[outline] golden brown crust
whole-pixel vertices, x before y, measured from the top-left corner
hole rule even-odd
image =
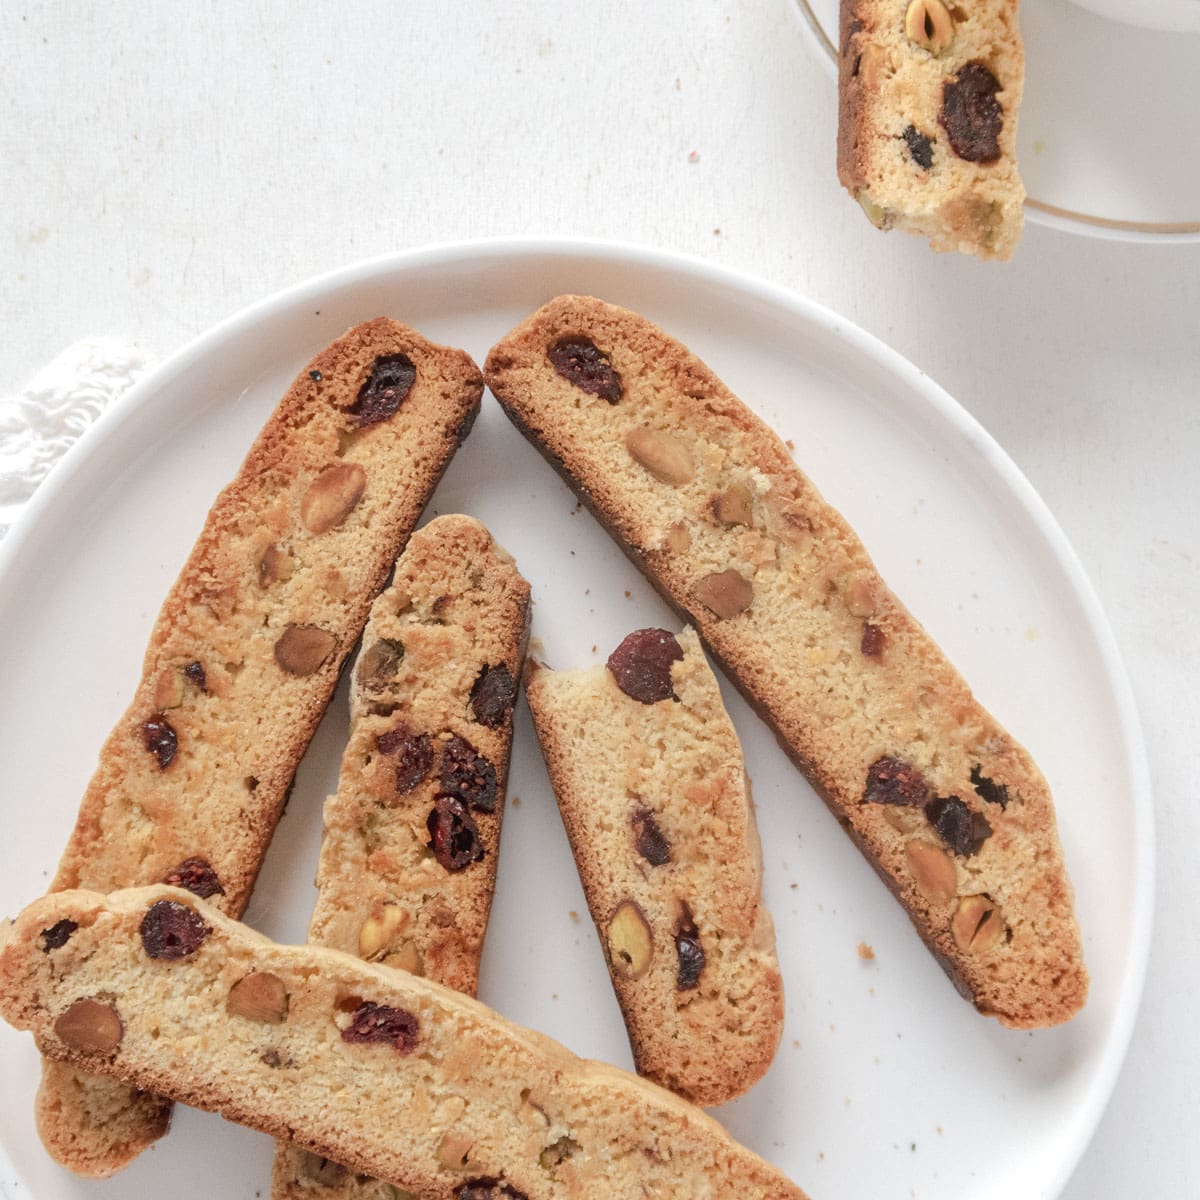
[[[985,711],[930,637],[887,588],[852,530],[796,468],[778,438],[688,350],[637,315],[588,297],[558,297],[511,333],[490,353],[484,374],[507,413],[561,472],[668,600],[697,625],[707,645],[907,909],[918,931],[961,989],[981,1011],[1019,1028],[1068,1020],[1086,1001],[1087,979],[1049,789],[1026,751]],[[547,346],[580,336],[592,340],[625,383],[616,404],[584,392],[557,373],[547,358]],[[629,451],[629,434],[648,429],[683,453],[694,474],[680,483],[665,483]],[[865,800],[872,772],[892,758],[916,771],[906,804]],[[976,846],[980,819],[991,832]]]
[[[605,1064],[583,1061],[546,1037],[518,1027],[470,999],[423,979],[324,948],[277,946],[188,893],[159,886],[101,895],[79,890],[45,896],[0,930],[0,1016],[33,1034],[43,1053],[222,1115],[271,1134],[290,1137],[315,1156],[341,1162],[428,1200],[444,1200],[472,1181],[493,1180],[530,1200],[572,1197],[722,1195],[801,1200],[803,1195],[781,1172],[733,1141],[714,1120],[669,1092]],[[207,934],[183,943],[181,956],[150,958],[140,930],[167,906],[182,905]],[[249,1015],[228,1007],[233,988],[251,975],[271,977],[280,989],[273,1009]],[[85,1052],[63,1016],[91,997],[108,1017],[108,1036]],[[46,950],[43,931],[65,920],[77,925],[63,944]]]
[[[389,586],[374,603],[352,673],[351,726],[336,793],[327,800],[317,881],[318,897],[309,932],[310,942],[408,970],[473,997],[494,889],[512,739],[513,707],[528,637],[530,589],[510,557],[479,522],[465,515],[438,516],[412,536]],[[475,778],[462,799],[483,857],[451,869],[432,853],[428,818],[447,789],[447,754],[464,753],[464,744],[482,763],[471,761]],[[311,1189],[314,1174],[325,1182],[325,1200],[369,1200],[380,1193],[380,1184],[335,1164],[315,1164],[304,1149],[280,1143],[272,1176],[272,1195],[279,1200]],[[493,691],[494,707],[472,702],[478,680],[493,671],[507,672],[507,682]]]
[[[772,923],[761,897],[761,855],[740,745],[694,631],[686,628],[677,640],[684,657],[670,670],[674,697],[644,704],[621,691],[607,667],[572,671],[530,670],[526,687],[530,708],[576,863],[627,1027],[638,1072],[700,1105],[723,1104],[750,1088],[769,1068],[783,1028],[783,992]],[[687,979],[689,963],[695,969],[697,947],[704,958],[696,979]]]
[[[1024,59],[1018,24],[1018,0],[983,0],[968,7],[935,0],[841,0],[840,13],[837,167],[840,183],[859,201],[870,220],[883,229],[897,228],[928,237],[935,250],[956,250],[990,260],[1011,258],[1022,231],[1024,194],[1015,159],[1017,117],[1023,91]],[[976,70],[984,66],[1000,86],[996,98],[1001,114],[996,157],[970,161],[957,152],[943,120],[945,86],[955,87],[963,72]],[[909,37],[909,10],[917,27],[930,35]]]
[[[376,596],[452,454],[472,422],[483,390],[478,369],[464,353],[435,345],[396,321],[380,318],[358,326],[320,353],[299,375],[257,437],[235,479],[220,494],[154,625],[134,700],[104,745],[52,888],[87,886],[103,890],[179,876],[172,872],[212,874],[213,901],[235,916],[243,910],[296,769]],[[38,1102],[39,1125],[51,1153],[80,1174],[108,1175],[163,1131],[133,1099],[126,1128],[114,1114],[111,1088],[93,1116],[77,1104],[96,1092],[80,1086],[63,1089],[61,1071],[44,1079]],[[396,411],[374,422],[353,410],[376,362],[406,355],[415,370],[412,387]],[[79,1129],[88,1122],[98,1127],[85,1139]],[[100,1125],[114,1141],[107,1154]]]

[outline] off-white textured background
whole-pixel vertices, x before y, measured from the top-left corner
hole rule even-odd
[[[1131,675],[1149,746],[1160,835],[1158,908],[1146,999],[1117,1092],[1065,1200],[1194,1195],[1200,1175],[1200,1044],[1193,1011],[1200,984],[1199,809],[1196,780],[1200,484],[1200,245],[1138,245],[1074,236],[1030,224],[1015,262],[1004,267],[933,255],[916,240],[878,234],[838,187],[833,172],[835,100],[832,86],[788,0],[513,1],[502,6],[444,0],[318,5],[303,2],[39,4],[8,0],[0,8],[0,346],[0,394],[14,391],[67,344],[88,335],[113,335],[163,356],[234,310],[283,286],[358,258],[426,243],[505,234],[550,233],[617,238],[688,252],[758,274],[828,305],[906,354],[980,419],[1032,479],[1076,546],[1109,614]]]

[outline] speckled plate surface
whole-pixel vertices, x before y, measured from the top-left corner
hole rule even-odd
[[[1087,235],[1153,242],[1200,241],[1200,155],[1196,151],[1196,131],[1200,126],[1200,88],[1197,84],[1200,33],[1172,33],[1114,21],[1064,0],[1023,0],[1020,17],[1026,57],[1026,82],[1018,130],[1018,160],[1028,194],[1025,213],[1030,221]],[[839,0],[792,0],[811,35],[815,55],[835,79]]]
[[[66,457],[0,548],[0,732],[5,836],[0,846],[0,913],[13,913],[47,886],[102,740],[128,702],[151,623],[219,488],[231,477],[274,401],[312,354],[352,324],[386,312],[482,358],[510,327],[557,292],[586,291],[639,310],[683,339],[794,446],[797,460],[858,529],[894,588],[958,663],[984,702],[1037,756],[1055,792],[1094,986],[1086,1012],[1062,1029],[1017,1034],[979,1016],[959,998],[876,877],[742,700],[723,686],[752,774],[765,853],[765,892],[776,921],[787,992],[786,1028],[773,1068],[746,1097],[715,1112],[735,1135],[821,1198],[918,1196],[923,1200],[1032,1200],[1057,1194],[1091,1135],[1114,1082],[1137,1008],[1149,936],[1152,859],[1148,782],[1136,718],[1110,633],[1073,552],[1028,482],[972,418],[916,368],[833,314],[791,293],[713,266],[645,249],[569,241],[516,241],[436,248],[358,265],[272,298],[215,328],[122,398]],[[600,662],[629,630],[675,619],[488,396],[479,421],[436,492],[430,512],[464,511],[483,518],[532,582],[537,652],[556,667]],[[523,703],[518,709],[509,807],[480,995],[488,1004],[583,1053],[629,1066],[628,1045]],[[267,1194],[271,1147],[265,1137],[181,1107],[171,1134],[116,1179],[80,1182],[50,1163],[35,1136],[30,1101],[39,1068],[31,1040],[1,1026],[0,1191],[13,1200],[206,1200]],[[341,691],[306,756],[246,920],[277,939],[302,941],[312,904],[322,798],[333,789],[348,716]]]

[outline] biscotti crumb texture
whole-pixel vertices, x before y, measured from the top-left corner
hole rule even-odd
[[[443,471],[478,410],[483,385],[476,365],[463,352],[436,346],[402,324],[381,317],[350,330],[305,367],[263,427],[233,482],[222,491],[155,622],[133,702],[104,745],[52,887],[109,889],[163,880],[192,890],[235,915],[243,910],[298,764],[377,595]],[[165,1130],[169,1109],[128,1094],[122,1118],[119,1090],[103,1084],[84,1086],[51,1064],[38,1095],[38,1126],[50,1152],[72,1171],[107,1176]]]
[[[1018,1028],[1048,1025],[1069,1019],[1086,1001],[1087,977],[1049,789],[1027,752],[981,706],[937,646],[885,585],[856,535],[796,467],[779,439],[688,350],[638,315],[588,297],[555,299],[510,334],[489,355],[484,376],[509,415],[558,469],[668,600],[696,624],[704,640],[904,906],[930,949],[980,1011]]]
[[[580,1060],[546,1037],[514,1025],[476,1002],[419,977],[323,948],[277,946],[183,890],[158,886],[103,895],[79,890],[45,896],[0,930],[0,1015],[33,1033],[42,1052],[298,1142],[318,1158],[344,1164],[428,1200],[482,1195],[510,1200],[548,1200],[566,1195],[582,1198],[712,1196],[802,1199],[803,1193],[776,1169],[741,1146],[703,1112],[661,1088],[604,1064]]]
[[[317,880],[318,895],[308,940],[429,978],[463,993],[474,996],[495,881],[512,739],[513,708],[528,635],[530,589],[514,562],[475,518],[446,514],[414,533],[397,564],[393,581],[374,603],[351,675],[351,728],[335,794],[327,800]],[[326,1200],[372,1200],[381,1185],[289,1143],[279,1144],[271,1179],[274,1200],[308,1197],[318,1183]]]
[[[589,906],[621,1005],[638,1072],[700,1105],[721,1105],[750,1088],[768,1068],[777,1047],[783,1024],[783,992],[772,921],[761,897],[761,853],[741,748],[694,630],[686,629],[677,637],[665,630],[639,630],[624,640],[605,667],[559,671],[532,667],[525,691]]]
[[[981,0],[966,6],[945,0],[842,0],[840,23],[838,149],[838,177],[874,224],[884,229],[896,228],[928,237],[934,249],[959,251],[988,259],[1010,259],[1022,232],[1024,193],[1016,162],[1017,117],[1023,91],[1024,63],[1016,0]]]

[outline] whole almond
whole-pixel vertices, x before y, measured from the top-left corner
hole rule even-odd
[[[55,1035],[69,1048],[83,1054],[109,1054],[118,1047],[123,1037],[123,1025],[114,1006],[93,998],[85,998],[77,1001],[56,1019],[54,1026]]]
[[[288,996],[284,982],[277,976],[268,972],[256,972],[248,975],[237,981],[230,990],[226,1003],[227,1011],[234,1015],[261,1022],[276,1024],[282,1023],[286,1018],[288,1010]]]
[[[687,447],[680,439],[662,430],[641,427],[631,431],[626,437],[625,445],[632,457],[658,480],[669,485],[678,486],[688,482],[694,477],[695,469],[691,454]]]
[[[920,839],[912,839],[905,845],[906,855],[919,891],[928,900],[935,903],[947,903],[955,898],[957,888],[957,872],[954,862],[944,850],[930,842]]]
[[[359,463],[341,462],[325,468],[312,482],[301,500],[300,509],[301,520],[307,529],[314,534],[321,534],[339,525],[357,505],[366,490],[366,473]]]
[[[753,601],[753,585],[734,569],[705,575],[694,584],[694,595],[719,618],[730,618],[748,609]]]
[[[318,670],[336,650],[337,640],[333,634],[317,626],[305,625],[289,625],[274,645],[274,655],[276,662],[285,672],[298,676],[307,676]]]
[[[951,931],[959,950],[970,953],[985,953],[997,946],[1005,933],[1005,926],[999,906],[986,894],[977,894],[962,898],[959,903],[951,923]]]

